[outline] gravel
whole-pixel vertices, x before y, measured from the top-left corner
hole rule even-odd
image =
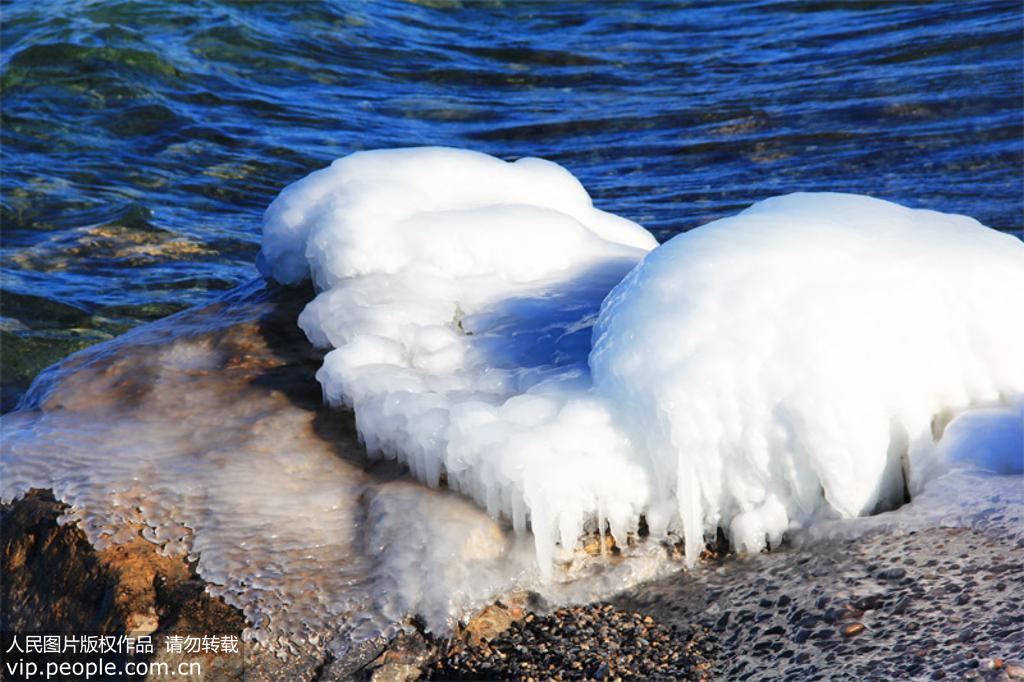
[[[630,589],[609,602],[557,610],[547,615],[529,614],[489,642],[444,645],[426,673],[433,679],[596,679],[892,680],[1024,680],[1024,544],[1016,534],[984,532],[967,528],[932,528],[906,533],[877,533],[856,539],[838,539],[802,549],[790,547],[750,557],[719,557],[690,572],[681,572]]]
[[[561,608],[544,617],[531,613],[489,642],[476,645],[458,643],[450,647],[429,671],[430,679],[460,680],[473,679],[566,680],[711,679],[713,646],[704,626],[662,625],[652,617],[606,604],[594,604],[581,607]]]
[[[695,622],[707,628],[717,644],[716,678],[809,680],[820,679],[1015,679],[1024,656],[1024,548],[1018,539],[989,535],[966,528],[933,528],[905,534],[878,533],[864,538],[817,544],[804,550],[786,549],[743,559],[725,559],[687,575],[679,574],[631,589],[613,601],[617,606],[655,617],[667,625]]]

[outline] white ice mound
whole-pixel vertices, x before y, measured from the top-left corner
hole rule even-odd
[[[509,163],[481,153],[447,148],[419,148],[361,152],[348,156],[286,188],[268,208],[264,223],[261,271],[282,283],[297,283],[311,275],[319,288],[327,289],[347,278],[378,273],[394,273],[412,267],[435,268],[448,277],[498,276],[514,281],[530,280],[567,267],[588,251],[601,250],[606,241],[648,250],[657,245],[652,236],[635,223],[594,208],[589,195],[573,175],[553,162],[528,157]]]
[[[688,561],[694,561],[705,537],[721,526],[740,549],[755,550],[817,517],[863,515],[902,496],[904,484],[921,486],[943,426],[954,413],[970,406],[1004,404],[1024,389],[1024,244],[965,217],[918,211],[864,197],[832,194],[783,196],[680,236],[661,246],[636,224],[597,210],[577,180],[557,165],[532,158],[508,163],[475,152],[427,148],[357,153],[286,188],[266,212],[260,268],[284,284],[311,276],[320,292],[298,320],[313,344],[332,348],[317,375],[328,403],[351,406],[368,451],[398,458],[428,485],[448,484],[522,530],[531,524],[541,570],[549,571],[557,545],[574,546],[584,528],[609,530],[622,545],[644,516],[653,535],[683,530]]]
[[[827,508],[849,518],[901,500],[906,471],[912,491],[923,483],[919,475],[935,457],[935,441],[948,414],[972,406],[1005,403],[1024,388],[1024,244],[966,217],[912,209],[866,197],[838,194],[796,194],[765,200],[739,214],[677,236],[650,254],[605,300],[590,359],[597,391],[618,406],[617,413],[659,481],[658,500],[674,500],[683,521],[689,555],[703,533],[722,525],[739,547],[754,550]]]
[[[479,153],[441,148],[359,152],[286,188],[266,211],[260,266],[263,272],[289,284],[311,274],[320,292],[298,321],[314,344],[333,348],[317,375],[329,403],[354,407],[358,429],[370,452],[399,458],[421,479],[436,487],[444,474],[448,486],[471,496],[495,515],[503,513],[522,531],[530,519],[543,569],[549,569],[556,540],[573,547],[588,518],[607,517],[620,538],[640,516],[647,489],[646,472],[632,459],[604,404],[588,396],[590,330],[605,294],[658,242],[640,226],[594,208],[588,194],[570,173],[553,163],[529,158],[509,163]]]

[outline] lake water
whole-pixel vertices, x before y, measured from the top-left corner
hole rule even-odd
[[[1022,21],[1019,2],[811,2],[661,3],[389,1],[357,3],[80,2],[33,0],[5,3],[2,12],[2,163],[3,408],[9,410],[38,370],[67,353],[202,301],[253,277],[262,211],[280,188],[338,157],[360,149],[430,144],[468,147],[506,158],[534,155],[558,161],[579,177],[601,207],[639,222],[663,239],[771,196],[799,190],[865,193],[914,206],[968,214],[995,228],[1021,233],[1023,188]]]

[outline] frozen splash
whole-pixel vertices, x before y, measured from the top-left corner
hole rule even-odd
[[[719,526],[741,550],[755,551],[822,516],[855,517],[899,504],[907,487],[919,489],[931,464],[944,418],[970,407],[1000,405],[1024,389],[1024,244],[966,217],[912,209],[863,196],[800,193],[761,202],[737,216],[694,229],[657,248],[641,227],[593,209],[584,189],[562,168],[533,158],[507,163],[474,152],[425,148],[356,153],[288,187],[266,211],[262,270],[288,284],[311,274],[320,292],[298,319],[311,342],[331,349],[317,375],[329,403],[351,406],[369,451],[399,459],[431,487],[443,481],[522,530],[529,520],[541,569],[548,573],[555,546],[572,547],[589,524],[625,541],[644,517],[654,536],[682,529],[690,563]]]
[[[321,292],[304,310],[298,322],[314,344],[331,349],[317,375],[328,403],[353,407],[360,433],[370,452],[400,459],[419,478],[435,488],[444,477],[448,487],[470,496],[495,516],[504,515],[520,533],[531,523],[541,569],[549,576],[555,546],[574,547],[586,523],[605,518],[622,546],[637,527],[649,486],[646,469],[629,454],[628,444],[603,402],[588,395],[590,332],[604,296],[657,242],[638,225],[595,209],[581,184],[560,166],[534,158],[507,163],[482,154],[448,149],[360,152],[285,189],[266,211],[261,266],[264,272],[290,284],[311,274]]]

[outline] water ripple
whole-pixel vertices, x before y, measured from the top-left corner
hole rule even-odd
[[[838,190],[870,194],[912,205],[970,214],[999,229],[1021,230],[1022,220],[1022,26],[1019,2],[779,2],[478,3],[450,0],[302,3],[17,0],[4,5],[0,117],[3,242],[4,340],[38,341],[31,365],[46,365],[83,339],[98,338],[210,297],[213,291],[251,277],[262,209],[282,186],[344,154],[366,148],[434,144],[470,147],[504,157],[543,155],[566,165],[591,190],[600,206],[641,222],[662,238],[730,213],[762,197],[798,190]],[[196,245],[164,256],[110,257],[130,249],[174,249],[165,245]],[[78,310],[72,323],[53,323],[53,306]],[[4,354],[5,383],[12,376]],[[81,239],[100,230],[104,239]]]

